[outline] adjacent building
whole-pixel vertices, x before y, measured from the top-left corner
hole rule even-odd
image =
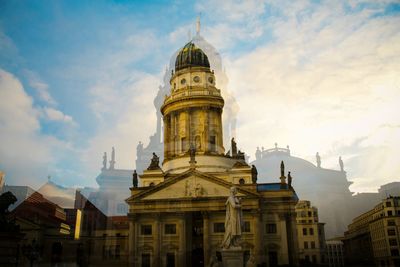
[[[324,223],[319,222],[318,215],[318,209],[311,205],[310,201],[300,200],[297,204],[295,209],[297,216],[296,220],[297,224],[297,228],[299,247],[299,258],[301,263],[307,264],[311,263],[320,265],[325,263],[326,258],[325,241]]]
[[[352,223],[348,227],[348,231],[345,232],[344,241],[347,265],[353,265],[362,264],[365,266],[370,266],[374,264],[377,266],[400,266],[400,196],[390,196],[379,203],[372,209],[354,219]]]
[[[327,240],[326,243],[326,247],[327,263],[329,267],[345,267],[344,262],[345,264],[344,257],[344,245],[340,238],[332,238],[334,239]]]

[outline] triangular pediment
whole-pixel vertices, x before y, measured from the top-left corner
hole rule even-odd
[[[154,187],[131,197],[129,200],[144,200],[142,201],[151,200],[176,199],[199,198],[203,198],[228,197],[230,194],[230,189],[233,185],[217,177],[194,170],[190,170],[173,178],[170,178]],[[238,191],[237,196],[241,197],[248,196],[258,196],[256,193],[241,189],[238,186]]]

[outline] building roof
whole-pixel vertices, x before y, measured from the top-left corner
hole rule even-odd
[[[175,71],[177,71],[190,67],[203,67],[210,68],[210,64],[207,55],[198,47],[191,41],[185,45],[179,52],[176,58],[175,65]]]

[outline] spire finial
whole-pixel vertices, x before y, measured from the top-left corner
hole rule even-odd
[[[196,27],[196,34],[199,35],[200,35],[200,31],[201,25],[200,21],[201,13],[197,16]]]

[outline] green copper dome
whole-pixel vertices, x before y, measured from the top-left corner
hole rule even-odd
[[[210,64],[207,56],[200,48],[196,47],[194,43],[190,42],[189,42],[180,50],[177,56],[175,63],[175,71],[177,71],[190,67],[205,67],[210,68]]]

